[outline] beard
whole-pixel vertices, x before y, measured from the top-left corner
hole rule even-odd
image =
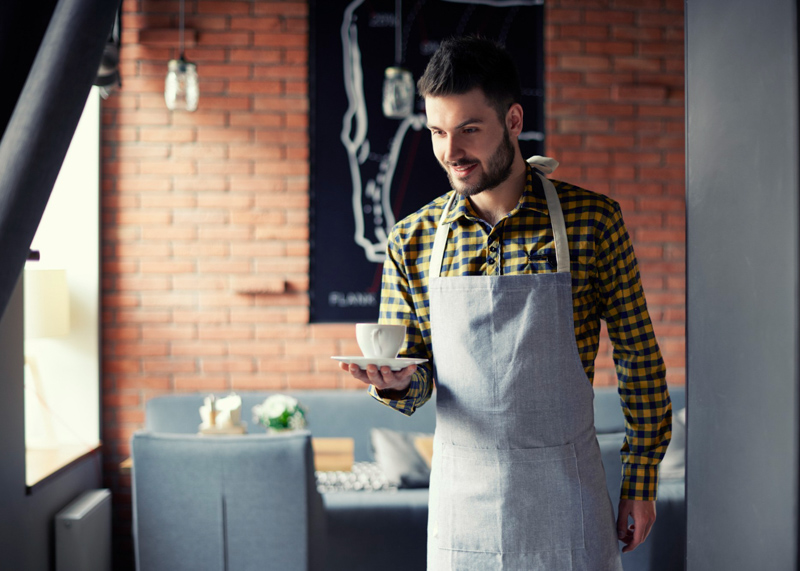
[[[473,196],[486,190],[490,190],[500,185],[510,177],[515,156],[515,149],[511,142],[507,128],[504,128],[503,139],[488,160],[478,180],[473,183],[466,183],[455,178],[448,167],[464,166],[479,163],[478,160],[465,158],[453,163],[440,163],[447,175],[452,188],[465,197]]]

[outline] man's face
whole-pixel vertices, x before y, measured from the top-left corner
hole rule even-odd
[[[465,94],[426,98],[427,123],[432,135],[434,154],[447,174],[453,188],[463,196],[470,196],[498,187],[510,177],[516,149],[511,142],[507,127],[498,117],[496,110],[489,105],[482,90],[475,89]]]

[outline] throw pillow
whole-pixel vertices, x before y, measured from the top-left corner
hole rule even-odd
[[[415,439],[428,436],[420,433],[406,433],[383,428],[372,428],[371,433],[371,442],[375,460],[386,476],[390,484],[395,485],[399,488],[420,488],[429,486],[430,474],[430,467],[415,445]]]

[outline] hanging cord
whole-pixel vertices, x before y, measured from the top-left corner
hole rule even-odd
[[[395,5],[395,65],[399,67],[402,60],[402,0],[396,0]]]
[[[184,0],[180,0],[179,26],[179,40],[180,60],[184,60]]]

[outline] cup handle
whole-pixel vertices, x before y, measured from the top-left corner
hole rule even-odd
[[[372,333],[372,339],[373,349],[375,354],[379,356],[383,354],[380,338],[381,336],[381,329],[375,329]]]

